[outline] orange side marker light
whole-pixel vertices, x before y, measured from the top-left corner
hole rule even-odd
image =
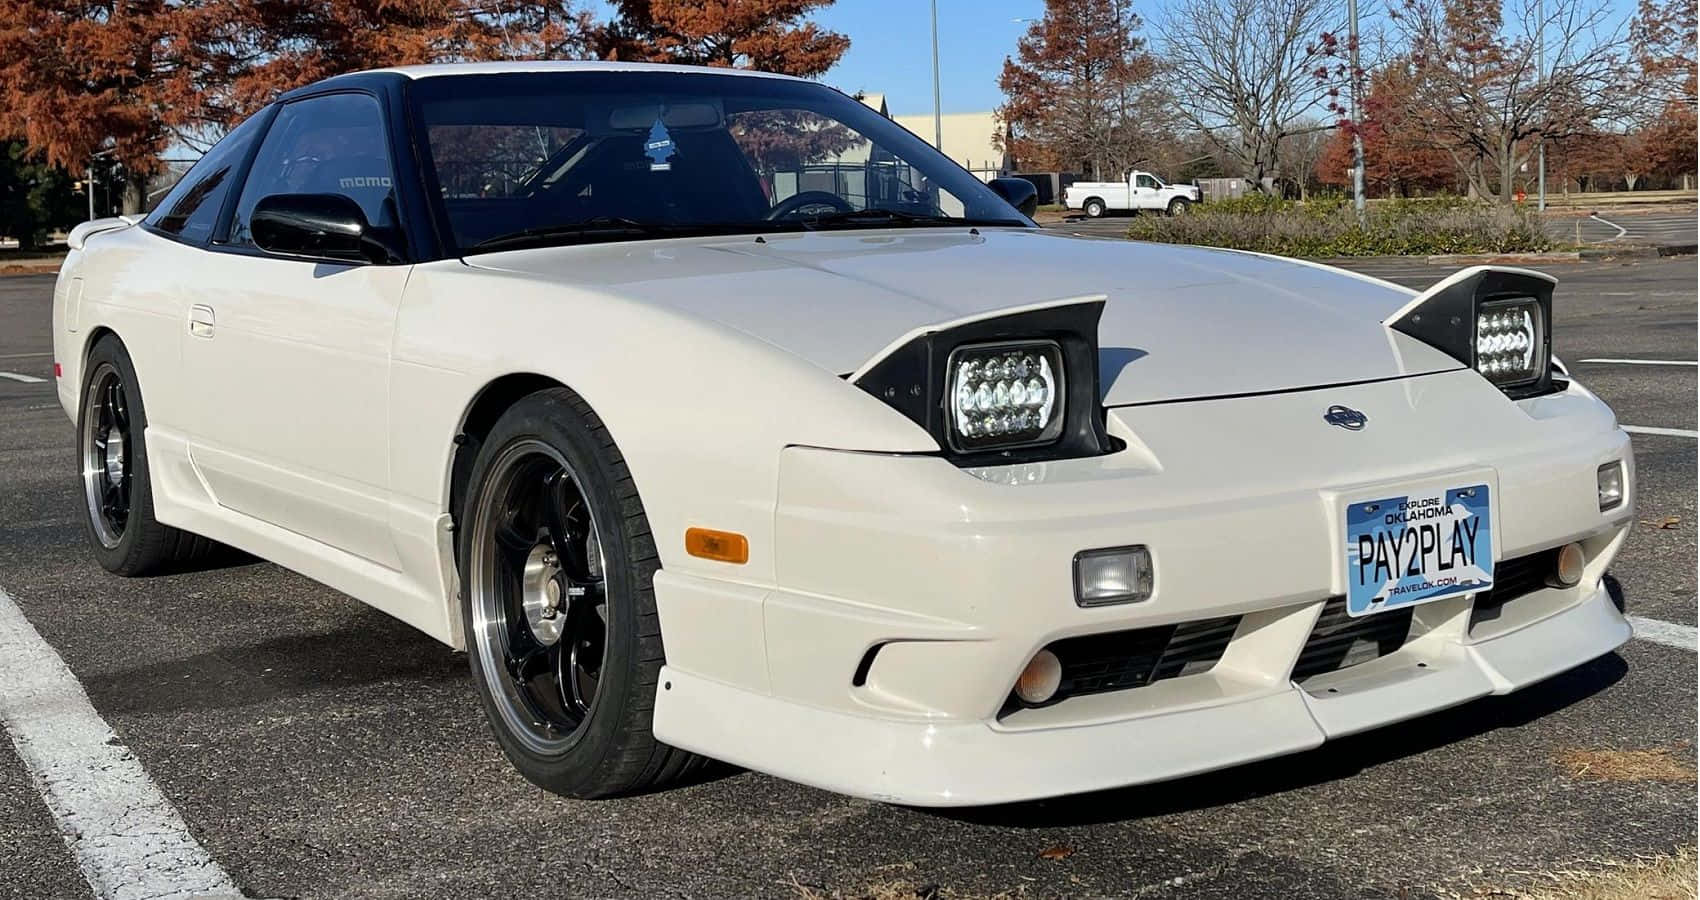
[[[736,533],[694,527],[686,529],[685,538],[686,552],[696,557],[737,564],[746,564],[749,557],[749,547],[747,537]]]

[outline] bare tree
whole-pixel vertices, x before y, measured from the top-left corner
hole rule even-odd
[[[1475,192],[1509,205],[1515,200],[1517,174],[1528,162],[1539,140],[1552,142],[1596,131],[1601,123],[1624,114],[1632,81],[1623,23],[1614,21],[1606,0],[1476,0],[1404,0],[1393,16],[1394,27],[1409,47],[1414,85],[1405,114],[1439,147],[1451,154]]]
[[[1174,0],[1156,29],[1161,41],[1167,79],[1178,111],[1188,123],[1204,133],[1243,169],[1244,175],[1261,187],[1265,178],[1282,175],[1280,156],[1284,137],[1316,124],[1300,122],[1326,104],[1329,92],[1314,73],[1329,60],[1322,38],[1342,31],[1346,16],[1342,0]]]
[[[1307,200],[1310,183],[1317,180],[1316,170],[1332,138],[1332,128],[1314,121],[1302,121],[1295,124],[1295,128],[1283,137],[1278,148],[1279,158],[1285,168],[1284,177],[1298,188],[1300,201]]]

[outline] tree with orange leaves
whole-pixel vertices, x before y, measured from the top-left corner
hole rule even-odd
[[[1128,0],[1047,0],[1043,18],[1031,24],[1018,44],[1016,57],[1006,59],[998,82],[1007,99],[996,114],[1007,130],[1006,149],[1022,166],[1046,170],[1083,171],[1094,179],[1122,178],[1129,168],[1150,156],[1166,136],[1167,104],[1155,81],[1159,65],[1137,33],[1143,24]]]
[[[823,74],[848,50],[849,38],[808,21],[807,14],[830,5],[834,0],[614,0],[615,20],[597,31],[594,40],[599,55],[607,58],[744,68],[809,77]]]
[[[1364,145],[1366,193],[1406,197],[1417,191],[1439,191],[1457,184],[1459,169],[1450,155],[1435,144],[1418,122],[1409,116],[1415,77],[1408,59],[1393,59],[1370,76],[1358,124]],[[1348,122],[1334,131],[1316,167],[1316,178],[1323,183],[1347,188],[1351,183],[1352,145]]]
[[[280,92],[336,72],[372,66],[498,55],[503,43],[497,25],[462,0],[0,0],[0,133],[18,135],[51,163],[79,172],[97,152],[121,165],[125,183],[123,209],[141,211],[147,177],[161,168],[160,154],[173,143],[198,144]]]

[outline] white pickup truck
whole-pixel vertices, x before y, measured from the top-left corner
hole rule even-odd
[[[1170,185],[1152,173],[1136,170],[1128,173],[1124,182],[1077,182],[1064,189],[1063,204],[1070,209],[1081,209],[1089,218],[1098,218],[1110,211],[1161,211],[1173,215],[1184,214],[1191,205],[1202,202],[1202,189],[1192,185]]]

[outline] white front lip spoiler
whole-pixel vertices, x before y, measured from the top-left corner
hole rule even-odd
[[[1595,590],[1566,611],[1482,643],[1464,644],[1454,636],[1417,639],[1393,655],[1305,684],[1262,685],[1212,673],[1138,688],[1159,703],[1165,694],[1181,705],[1168,711],[1086,726],[1004,732],[985,722],[903,722],[814,708],[746,691],[664,667],[656,707],[656,736],[664,742],[823,789],[880,801],[923,806],[963,806],[1014,802],[1171,779],[1313,748],[1327,740],[1414,717],[1489,695],[1508,693],[1612,651],[1630,638],[1631,628],[1596,581]],[[1195,694],[1201,702],[1185,706],[1183,694]],[[1458,602],[1463,620],[1468,621],[1468,602]]]

